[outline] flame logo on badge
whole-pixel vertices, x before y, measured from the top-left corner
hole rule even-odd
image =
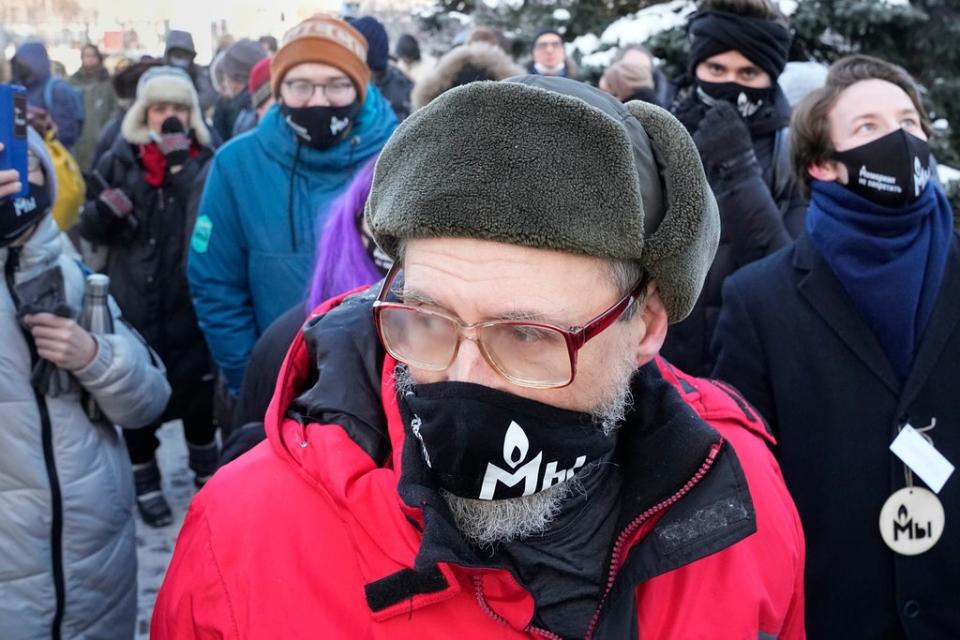
[[[907,521],[909,518],[909,514],[907,509],[905,505],[901,504],[898,510],[897,518],[901,523]]]

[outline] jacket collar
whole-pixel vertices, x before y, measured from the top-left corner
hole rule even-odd
[[[56,263],[63,251],[63,247],[59,229],[52,215],[48,213],[37,224],[36,230],[27,242],[19,248],[19,253],[16,278],[18,282],[24,281],[46,270]],[[10,247],[0,248],[0,264],[5,264],[10,256]]]
[[[825,261],[815,249],[806,232],[796,241],[793,266],[806,275],[802,275],[797,287],[801,294],[831,328],[861,361],[895,394],[900,393],[900,383],[879,341],[854,307],[843,286]]]
[[[960,322],[960,289],[956,285],[960,275],[960,243],[955,233],[949,250],[942,284],[930,320],[920,343],[911,371],[904,384],[898,415],[904,413],[907,407],[919,393],[928,379],[948,340],[955,332]]]
[[[899,381],[878,340],[852,304],[842,285],[825,261],[815,249],[808,235],[805,233],[797,239],[794,249],[793,265],[801,274],[797,287],[801,294],[830,327],[873,374],[877,376],[900,401],[901,409],[912,402],[928,378],[944,345],[960,321],[960,289],[948,284],[960,278],[960,243],[955,235],[950,248],[942,286],[932,315],[920,344],[912,369],[903,386]]]

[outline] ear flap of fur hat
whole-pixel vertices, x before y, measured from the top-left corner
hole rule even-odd
[[[664,185],[665,214],[656,231],[647,236],[640,262],[657,282],[671,323],[679,322],[688,316],[698,298],[717,249],[720,233],[719,211],[714,195],[706,179],[696,147],[683,125],[665,109],[640,101],[631,101],[624,106],[639,121],[652,142]]]
[[[135,101],[124,117],[121,127],[122,136],[129,143],[139,145],[151,142],[147,125],[147,110],[149,106],[164,102],[186,105],[190,107],[189,127],[193,132],[198,143],[204,146],[209,145],[210,139],[209,131],[203,120],[197,94],[189,75],[181,69],[168,66],[153,67],[145,72],[138,82]]]

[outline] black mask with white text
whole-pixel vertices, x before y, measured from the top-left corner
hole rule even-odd
[[[344,139],[352,129],[362,105],[357,99],[349,105],[341,107],[321,106],[291,107],[281,103],[280,108],[287,122],[301,140],[310,147],[320,150],[328,149]]]
[[[770,87],[764,88],[753,88],[731,82],[721,83],[713,83],[697,79],[697,93],[702,102],[711,107],[717,101],[727,101],[735,107],[744,119],[748,119],[755,115],[766,104],[772,102],[774,89]]]
[[[439,487],[461,498],[492,500],[529,496],[571,479],[578,470],[611,457],[618,441],[615,435],[606,435],[598,428],[589,414],[561,409],[480,385],[460,382],[442,382],[416,386],[400,398],[407,436],[417,440],[423,460]]]
[[[846,188],[878,205],[891,208],[901,208],[914,202],[920,197],[931,177],[930,162],[930,151],[927,142],[900,128],[870,143],[840,152],[834,152],[833,158],[846,166],[849,176]]]

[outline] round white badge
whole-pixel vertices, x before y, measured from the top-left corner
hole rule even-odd
[[[880,532],[885,543],[896,553],[909,556],[922,554],[932,548],[939,540],[944,530],[945,518],[943,507],[936,495],[927,489],[919,487],[908,487],[897,491],[888,498],[881,510],[879,521]]]

